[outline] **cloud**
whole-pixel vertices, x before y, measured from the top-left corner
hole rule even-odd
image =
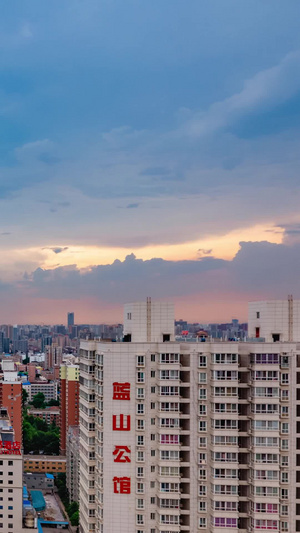
[[[56,254],[62,253],[64,251],[68,250],[68,247],[45,247],[47,248],[43,248],[43,250],[50,250],[54,252]]]
[[[138,208],[140,204],[138,203],[131,203],[127,205],[126,208],[129,209]]]
[[[228,261],[207,257],[191,261],[168,261],[158,258],[144,261],[131,254],[123,261],[117,260],[108,265],[97,265],[81,271],[74,265],[47,270],[40,268],[36,269],[27,281],[27,288],[37,297],[56,299],[72,299],[93,297],[108,303],[123,303],[127,301],[143,299],[149,294],[154,298],[162,299],[187,297],[196,294],[204,301],[218,301],[218,296],[225,293],[232,294],[231,299],[242,293],[245,303],[255,295],[272,298],[283,298],[286,294],[293,293],[295,297],[300,297],[300,285],[298,271],[293,266],[300,263],[300,243],[294,246],[278,245],[265,242],[241,242],[239,251],[232,261]]]
[[[279,64],[259,72],[249,79],[244,82],[243,90],[219,102],[212,104],[206,112],[197,113],[183,125],[182,130],[185,134],[195,137],[211,135],[214,132],[230,125],[243,116],[259,109],[264,112],[268,109],[279,105],[287,100],[297,93],[300,89],[300,51],[297,50],[288,54],[281,60]]]
[[[203,249],[201,248],[197,250],[197,252],[202,254],[205,255],[209,255],[211,254],[213,250],[211,249]]]

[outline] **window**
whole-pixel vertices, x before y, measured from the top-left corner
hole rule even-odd
[[[144,523],[144,516],[139,514],[136,517],[136,523],[139,525],[143,525]]]
[[[198,364],[199,367],[206,367],[207,365],[207,359],[205,355],[199,355],[199,359]]]
[[[136,486],[136,492],[139,493],[144,493],[144,483],[137,483]]]
[[[137,422],[137,430],[139,430],[140,431],[145,429],[145,423],[144,419],[137,419],[136,424]]]
[[[151,378],[155,378],[155,371],[151,370]]]
[[[153,386],[151,388],[151,393],[154,394],[155,394],[156,390],[156,388],[157,387]]]
[[[136,474],[138,478],[144,477],[144,468],[142,467],[137,467]]]
[[[285,385],[289,384],[289,374],[287,373],[282,373],[281,376],[281,384]]]
[[[252,354],[251,357],[251,364],[279,364],[279,354],[274,353],[272,354]]]
[[[160,363],[163,364],[178,364],[180,361],[180,355],[178,354],[171,353],[163,354],[164,353],[160,354]]]
[[[219,528],[222,527],[226,528],[231,527],[237,527],[237,519],[226,518],[222,517],[214,517],[213,520],[213,524],[214,526]]]
[[[145,458],[144,460],[144,452],[142,451],[137,451],[137,456],[136,458],[137,462],[144,462]]]
[[[144,499],[137,499],[136,505],[137,509],[144,509]]]
[[[256,318],[259,319],[260,317],[260,312],[257,311],[256,314]]]
[[[207,406],[204,404],[200,404],[199,407],[199,416],[206,416],[207,412]]]
[[[199,391],[199,400],[206,400],[207,396],[207,389],[205,388],[200,388]]]
[[[144,435],[138,435],[137,438],[137,446],[144,446]]]
[[[201,431],[206,432],[207,428],[207,426],[206,421],[204,421],[200,420],[199,423],[199,431]]]
[[[199,504],[199,512],[206,512],[207,508],[206,502],[204,501],[200,501]]]
[[[206,372],[200,372],[198,375],[198,383],[201,384],[205,384],[207,381],[207,376]]]
[[[207,522],[205,517],[199,517],[199,528],[206,528],[206,526]]]
[[[142,404],[137,404],[137,414],[144,414],[144,406],[145,408],[144,404],[140,403]]]
[[[145,373],[140,371],[138,371],[137,374],[137,382],[140,383],[144,383],[145,381]]]
[[[145,357],[142,355],[138,355],[137,358],[137,362],[136,360],[137,366],[144,366],[145,364]]]
[[[204,485],[200,485],[199,488],[199,496],[201,497],[206,496],[207,492],[207,487]]]
[[[161,434],[160,437],[160,443],[163,444],[179,444],[179,435],[177,434]]]
[[[143,388],[137,388],[136,395],[137,399],[144,399],[145,395],[145,389]]]
[[[207,438],[205,437],[199,437],[199,448],[206,448],[207,446]]]

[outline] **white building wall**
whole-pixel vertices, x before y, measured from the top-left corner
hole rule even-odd
[[[257,336],[257,332],[256,328],[259,328],[259,336],[265,339],[266,342],[272,342],[274,334],[280,334],[280,341],[287,342],[290,340],[296,342],[300,342],[300,300],[293,300],[291,304],[292,310],[291,315],[289,312],[289,304],[288,300],[277,300],[250,302],[248,308],[248,334],[249,338],[254,338]],[[291,328],[289,328],[289,316],[291,320]],[[289,339],[289,334],[291,331],[291,339]]]
[[[174,340],[174,305],[171,303],[152,301],[149,299],[144,302],[129,303],[124,305],[124,336],[131,333],[131,342],[163,342],[163,334],[167,334],[170,335],[170,340]]]

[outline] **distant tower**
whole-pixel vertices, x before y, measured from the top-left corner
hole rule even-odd
[[[74,326],[74,312],[68,312],[67,317],[67,328],[69,333],[73,332],[72,331],[72,327]]]

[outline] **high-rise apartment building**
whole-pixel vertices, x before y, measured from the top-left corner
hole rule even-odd
[[[3,375],[0,381],[0,407],[6,408],[11,424],[13,428],[16,441],[23,443],[22,442],[22,382],[18,376],[14,362],[5,360],[1,363]]]
[[[0,517],[0,530],[7,532],[17,533],[26,532],[37,532],[37,521],[35,512],[29,501],[23,501],[23,459],[20,442],[16,441],[13,428],[11,424],[9,416],[6,409],[2,408],[0,410],[0,471],[1,472],[0,489],[1,508]]]
[[[62,364],[60,367],[60,388],[61,386],[60,395],[60,451],[61,455],[66,455],[66,443],[69,426],[79,425],[79,366],[71,364]]]
[[[254,342],[206,342],[176,343],[168,326],[167,309],[155,304],[163,324],[160,333],[152,305],[149,301],[136,307],[125,306],[124,333],[134,339],[136,312],[139,325],[144,331],[144,337],[137,331],[138,342],[111,343],[96,341],[81,341],[80,358],[80,531],[103,533],[163,533],[186,532],[223,533],[272,531],[277,532],[300,532],[300,344],[289,342],[268,343]],[[151,330],[151,323],[155,323],[155,336]],[[146,324],[141,321],[141,306],[144,317]],[[164,343],[167,334],[171,339]]]

